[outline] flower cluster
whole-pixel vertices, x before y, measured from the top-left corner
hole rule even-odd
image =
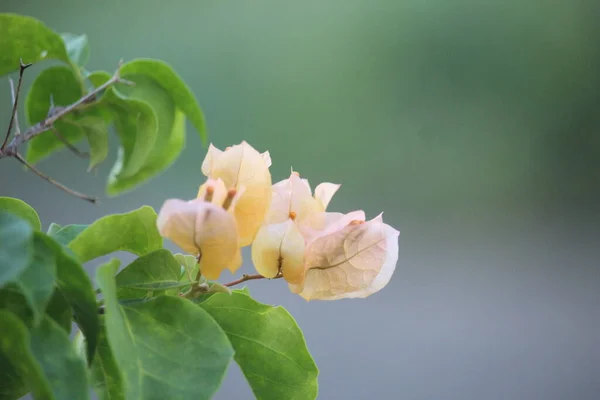
[[[201,185],[196,199],[189,201],[168,199],[160,210],[157,223],[161,235],[171,240],[185,251],[199,257],[201,273],[208,279],[217,279],[225,268],[234,273],[242,264],[240,248],[251,244],[252,259],[258,273],[267,278],[283,277],[288,283],[290,290],[308,300],[330,300],[365,297],[382,289],[390,280],[397,262],[399,231],[384,223],[381,214],[368,222],[363,211],[356,211],[345,214],[326,211],[327,206],[341,185],[329,183],[320,183],[313,192],[308,181],[292,170],[289,178],[272,185],[269,169],[271,162],[269,152],[260,153],[245,141],[222,151],[211,145],[201,168],[208,180]]]

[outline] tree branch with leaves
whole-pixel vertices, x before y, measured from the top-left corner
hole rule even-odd
[[[62,225],[52,222],[45,230],[37,213],[26,201],[0,196],[0,398],[18,399],[30,392],[35,399],[87,400],[92,388],[99,399],[210,399],[217,392],[230,363],[236,361],[257,399],[315,399],[318,394],[318,371],[299,326],[284,308],[258,302],[242,284],[256,280],[275,280],[306,300],[333,300],[367,297],[383,289],[391,279],[398,257],[398,231],[383,222],[381,215],[368,221],[362,210],[345,213],[327,212],[330,201],[341,185],[324,182],[313,191],[308,181],[295,172],[280,182],[272,183],[270,152],[260,152],[245,141],[222,150],[210,145],[200,169],[205,177],[194,199],[166,199],[158,213],[147,205],[130,212],[105,216],[87,224]],[[0,159],[15,159],[33,172],[67,193],[94,203],[97,199],[68,188],[41,172],[34,164],[65,147],[78,156],[88,154],[90,171],[107,158],[109,132],[114,130],[120,141],[119,154],[107,180],[106,193],[113,197],[141,186],[170,166],[185,147],[185,122],[188,118],[206,144],[204,116],[194,95],[175,70],[161,60],[139,59],[119,64],[114,74],[85,69],[89,52],[86,35],[58,34],[31,17],[0,13],[0,75],[19,72],[17,84],[10,80],[12,104],[6,133],[0,147]],[[29,128],[20,131],[18,108],[25,72],[30,65],[50,58],[62,63],[41,70],[25,97],[25,115]],[[218,281],[226,272],[235,273],[243,267],[242,247],[250,247],[255,272],[222,284]],[[97,268],[94,280],[85,271],[86,264],[124,250],[136,258],[121,269],[121,261],[115,257]],[[165,248],[165,239],[182,250],[179,254]],[[75,145],[86,138],[89,150],[86,154]]]

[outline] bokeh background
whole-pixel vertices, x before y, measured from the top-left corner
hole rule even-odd
[[[364,208],[370,218],[385,210],[385,221],[401,230],[399,262],[393,279],[384,290],[367,299],[309,303],[290,293],[282,282],[250,282],[250,290],[261,301],[285,306],[297,319],[320,369],[320,399],[595,400],[600,399],[600,190],[600,2],[583,0],[529,1],[388,0],[220,1],[160,0],[0,0],[0,10],[37,16],[58,32],[88,33],[92,51],[90,68],[112,71],[120,58],[155,57],[171,63],[193,89],[206,115],[211,141],[220,148],[246,140],[260,150],[271,150],[273,180],[286,178],[291,165],[314,184],[326,181],[343,183],[330,208],[341,212]],[[92,206],[67,195],[5,159],[0,169],[0,195],[20,197],[38,209],[44,224],[88,223],[108,213],[129,211],[146,203],[158,209],[167,197],[193,198],[202,179],[200,165],[206,150],[190,126],[187,146],[181,158],[165,173],[131,193]],[[113,138],[111,156],[95,175],[84,172],[88,163],[63,151],[38,165],[57,180],[85,193],[102,195],[105,179],[116,156],[117,141]],[[237,366],[233,365],[216,399],[249,399],[253,396]],[[11,99],[6,78],[0,82],[0,121],[7,124]],[[253,270],[247,255],[244,273]],[[35,71],[27,74],[26,83],[33,81]]]

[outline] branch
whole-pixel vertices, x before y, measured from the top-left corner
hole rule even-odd
[[[20,145],[50,129],[57,120],[72,112],[79,107],[88,103],[94,99],[98,93],[117,83],[131,84],[133,83],[120,78],[120,68],[121,64],[120,62],[118,68],[110,79],[72,104],[59,109],[50,115],[44,120],[33,126],[21,135],[15,137],[7,147],[5,153],[10,153],[11,150],[15,150]],[[0,159],[4,155],[0,153]]]
[[[95,101],[97,95],[112,85],[119,83],[131,85],[135,83],[121,79],[120,75],[121,61],[112,77],[103,84],[85,95],[75,102],[68,106],[57,108],[52,107],[49,113],[45,119],[31,127],[21,134],[18,124],[17,110],[18,106],[18,100],[25,69],[33,64],[23,64],[22,60],[20,61],[19,80],[15,92],[14,85],[11,80],[11,92],[13,99],[12,113],[5,138],[0,148],[0,159],[7,157],[11,157],[16,159],[40,177],[56,186],[65,192],[92,203],[96,203],[96,198],[88,196],[73,190],[57,182],[28,163],[18,152],[18,147],[44,132],[49,130],[53,130],[55,135],[72,151],[80,156],[86,156],[81,152],[65,140],[54,128],[54,123],[61,118],[82,106],[86,106]],[[12,132],[15,121],[17,126],[17,132],[8,145],[7,143]]]
[[[16,93],[13,79],[9,77],[9,81],[11,92],[11,100],[13,104],[17,102]],[[15,135],[19,135],[21,133],[20,130],[20,126],[18,118],[18,111],[15,111],[14,123],[15,125]]]
[[[283,277],[283,276],[280,272],[279,274],[272,278],[267,278],[259,274],[251,275],[246,274],[242,275],[242,277],[234,281],[227,283],[223,284],[223,286],[229,287],[237,285],[249,280],[270,279],[278,279]]]
[[[24,71],[33,64],[24,64],[21,59],[20,62],[19,78],[18,82],[16,92],[14,96],[13,105],[10,119],[6,135],[0,150],[5,150],[7,142],[12,132],[13,124],[15,121],[17,112],[18,104],[18,99],[22,83]]]
[[[40,171],[36,168],[28,163],[19,153],[15,153],[13,157],[15,158],[33,172],[43,179],[54,185],[60,189],[74,196],[89,202],[92,203],[96,203],[97,199],[84,194],[73,190],[54,180]]]

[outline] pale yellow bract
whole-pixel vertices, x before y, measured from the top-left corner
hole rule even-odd
[[[236,201],[232,198],[226,210],[223,206],[229,197],[234,197],[225,188],[224,183],[220,180],[211,180],[210,186],[213,198],[209,201],[204,198],[187,201],[176,199],[169,199],[163,205],[158,216],[157,223],[160,234],[173,242],[189,254],[201,255],[200,266],[203,275],[210,279],[217,279],[224,269],[228,269],[233,273],[242,265],[236,222],[231,211]]]
[[[234,214],[237,222],[240,246],[243,247],[251,244],[263,221],[271,201],[271,175],[269,171],[271,160],[268,152],[261,154],[244,140],[242,143],[228,148],[224,151],[219,150],[211,144],[202,165],[202,173],[209,178],[222,180],[227,188],[234,188],[239,189],[242,185],[246,191],[239,197]]]

